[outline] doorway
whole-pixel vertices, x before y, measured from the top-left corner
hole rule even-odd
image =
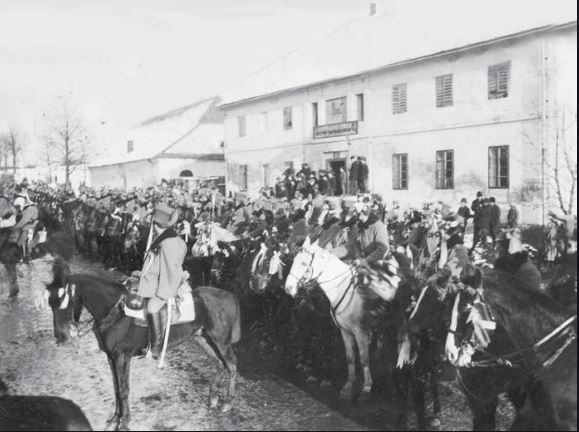
[[[344,158],[335,159],[327,160],[327,170],[333,172],[335,180],[335,195],[338,196],[344,195],[346,191],[347,178],[346,159]]]

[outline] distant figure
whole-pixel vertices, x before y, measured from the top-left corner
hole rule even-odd
[[[369,175],[369,169],[365,157],[358,157],[359,164],[358,171],[358,188],[360,192],[365,193],[367,192],[367,183]]]
[[[484,247],[487,243],[487,238],[490,233],[492,217],[493,217],[493,210],[488,199],[486,198],[482,200],[482,204],[475,215],[475,235],[473,238],[473,244],[471,249],[471,253],[480,241],[482,243]]]
[[[483,204],[483,195],[481,191],[477,192],[475,200],[472,201],[471,207],[473,218],[474,231],[473,236],[473,245],[470,251],[474,250],[475,244],[479,236],[480,225],[479,222],[480,214],[480,210]]]
[[[461,235],[464,241],[464,237],[468,221],[471,217],[471,213],[469,208],[467,204],[467,199],[462,197],[460,205],[457,211],[457,214],[463,218],[464,222],[462,225],[461,231]]]
[[[509,209],[507,216],[507,225],[509,229],[512,229],[517,227],[519,223],[519,213],[517,208],[515,204],[511,203]]]
[[[500,207],[496,203],[495,197],[490,197],[489,202],[491,209],[491,216],[490,233],[494,246],[496,237],[499,232],[501,228],[500,223],[500,213],[501,215]]]
[[[358,186],[359,168],[360,164],[358,160],[357,160],[355,156],[351,156],[350,159],[349,183],[350,185],[349,191],[348,191],[350,195],[354,195],[358,193]]]

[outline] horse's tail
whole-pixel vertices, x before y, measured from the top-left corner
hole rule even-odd
[[[231,343],[235,343],[239,341],[241,338],[241,310],[239,301],[238,301],[236,297],[236,312],[235,310],[236,315],[233,324],[231,334]]]

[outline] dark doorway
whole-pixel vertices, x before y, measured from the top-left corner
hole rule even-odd
[[[181,171],[179,176],[182,177],[193,177],[193,174],[191,170],[186,169],[186,170]]]
[[[339,196],[345,194],[345,190],[347,178],[346,169],[346,159],[334,159],[327,161],[328,169],[334,173],[335,183],[335,195]]]

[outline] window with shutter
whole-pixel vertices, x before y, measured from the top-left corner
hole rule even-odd
[[[509,188],[509,146],[498,146],[496,147],[489,147],[488,166],[488,176],[489,188]]]
[[[289,107],[285,107],[283,110],[283,122],[284,130],[289,130],[293,128],[293,121],[292,108],[290,105]]]
[[[400,84],[392,87],[392,104],[393,114],[399,114],[407,112],[407,84]]]
[[[444,151],[436,151],[436,189],[454,189],[454,154],[453,150],[446,150]]]
[[[437,108],[449,106],[453,105],[453,74],[447,74],[436,77],[436,106]]]
[[[510,61],[494,65],[488,67],[488,99],[496,99],[509,97],[510,71],[511,64]]]
[[[408,189],[408,154],[394,154],[393,157],[393,190],[403,190]]]

